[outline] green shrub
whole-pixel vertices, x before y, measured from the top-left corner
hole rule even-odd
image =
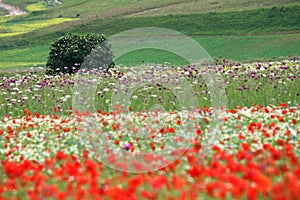
[[[70,74],[80,69],[80,67],[87,69],[99,69],[107,71],[110,68],[114,66],[113,60],[113,56],[110,50],[110,45],[108,44],[104,35],[94,34],[80,35],[69,33],[64,36],[58,39],[52,43],[47,63],[46,64],[48,74],[68,73]]]

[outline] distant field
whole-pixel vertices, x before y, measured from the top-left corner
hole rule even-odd
[[[176,30],[188,35],[237,35],[270,34],[295,31],[300,31],[300,24],[298,19],[300,18],[300,6],[295,6],[293,7],[276,8],[266,9],[262,9],[247,11],[242,11],[219,13],[205,13],[181,15],[171,15],[150,17],[114,18],[100,19],[87,23],[81,20],[79,21],[64,23],[57,26],[53,26],[40,29],[31,33],[13,37],[8,37],[4,39],[0,39],[0,48],[15,47],[31,45],[48,45],[56,38],[68,32],[80,33],[84,34],[89,32],[102,33],[108,36],[130,29],[139,27],[152,26],[162,27]],[[73,27],[74,23],[79,23],[78,25]]]
[[[285,6],[290,6],[299,5],[299,0],[258,0],[254,1],[244,0],[195,0],[193,1],[187,1],[182,3],[161,7],[159,7],[156,9],[145,11],[133,15],[140,16],[153,16],[171,14],[181,14],[198,13],[213,12],[236,11],[252,10],[254,9],[267,8]]]
[[[299,16],[300,10],[299,6],[292,6],[297,1],[279,1],[275,0],[272,4],[267,6],[271,2],[264,0],[257,1],[266,6],[258,6],[258,3],[247,9],[256,8],[255,10],[240,12],[233,11],[224,13],[218,13],[226,11],[226,6],[217,12],[208,12],[204,5],[215,5],[205,1],[202,6],[198,5],[202,1],[192,1],[196,4],[195,8],[200,10],[191,14],[181,15],[186,12],[178,11],[171,15],[165,13],[157,17],[129,18],[124,19],[122,16],[130,16],[144,10],[148,10],[152,8],[161,8],[171,3],[174,5],[180,3],[181,6],[186,5],[191,5],[186,1],[172,1],[168,0],[160,1],[138,1],[138,3],[130,4],[128,0],[122,1],[98,1],[92,0],[87,2],[66,1],[61,5],[49,8],[46,10],[32,12],[27,15],[18,17],[17,20],[24,21],[31,19],[46,19],[60,17],[70,17],[74,18],[79,13],[81,21],[75,21],[56,26],[47,27],[46,29],[40,29],[33,34],[24,35],[9,39],[5,39],[6,46],[15,46],[15,41],[22,40],[26,40],[26,45],[36,42],[36,37],[42,37],[42,42],[49,43],[58,35],[68,32],[100,32],[106,35],[111,35],[130,28],[145,26],[155,26],[171,28],[188,34],[232,35],[233,34],[261,34],[273,32],[291,31],[300,29]],[[235,5],[233,7],[240,11],[247,10],[245,4],[244,0],[239,4],[237,0],[225,1],[229,4]],[[12,4],[27,6],[36,2],[33,1],[24,5],[24,1],[11,1]],[[282,8],[273,8],[271,5],[276,6],[291,6]],[[141,4],[143,8],[135,9],[133,7]],[[118,16],[122,18],[107,18],[112,16]],[[127,12],[121,10],[128,9],[133,11]],[[88,9],[88,17],[84,13]],[[121,13],[116,13],[114,9],[119,12]],[[95,9],[99,11],[94,13]],[[95,7],[92,10],[91,6]],[[70,11],[71,14],[66,14]]]
[[[298,19],[300,19],[300,6],[295,6],[291,7],[286,7],[262,9],[244,11],[240,11],[217,13],[182,14],[147,17],[119,18],[111,18],[102,20],[100,19],[88,24],[83,25],[83,29],[79,30],[81,26],[70,30],[77,32],[82,32],[88,30],[94,32],[102,32],[108,35],[117,33],[128,29],[147,26],[154,26],[168,28],[176,30],[188,35],[239,35],[262,34],[267,34],[276,32],[293,31],[300,31],[300,23]]]
[[[300,38],[299,34],[288,34],[284,35],[258,36],[198,36],[193,38],[200,43],[213,58],[217,58],[221,57],[235,61],[244,62],[248,62],[262,60],[268,60],[274,56],[278,58],[281,57],[288,57],[289,55],[296,56],[300,56],[299,48],[300,44]],[[176,65],[186,65],[188,63],[179,57],[169,53],[157,50],[149,49],[136,51],[119,58],[116,62],[118,64],[133,65],[142,64],[140,60],[144,60],[149,63],[157,63],[161,64],[167,62]]]
[[[43,10],[32,12],[24,16],[8,18],[0,17],[0,68],[22,67],[31,66],[35,63],[40,65],[46,62],[50,44],[57,38],[69,32],[84,34],[92,32],[105,34],[107,37],[132,28],[151,26],[162,27],[179,31],[196,39],[209,53],[214,58],[221,57],[237,61],[247,61],[262,60],[266,58],[285,56],[300,56],[300,38],[299,34],[300,28],[300,7],[298,1],[273,1],[259,0],[251,3],[244,0],[226,0],[221,2],[204,0],[205,1],[175,1],[167,0],[150,2],[143,0],[130,4],[130,0],[118,1],[97,1],[93,0],[84,2],[75,0],[76,1],[63,1],[63,4]],[[186,62],[176,56],[168,53],[155,51],[150,49],[131,53],[117,60],[117,64],[132,65],[139,64],[144,59],[150,63],[158,63],[169,62],[175,65],[179,65]],[[29,9],[39,9],[37,1],[8,1],[12,4]],[[62,20],[65,18],[50,18],[60,16],[61,17],[70,16],[74,18],[76,14],[80,14],[80,20],[67,22],[49,26],[56,20]],[[128,17],[133,13],[137,13],[144,10],[150,11],[133,17]],[[153,8],[157,9],[156,16],[149,16]],[[213,10],[217,5],[223,8],[218,10]],[[108,16],[120,16],[118,17],[104,18]],[[167,11],[172,8],[178,11]],[[160,13],[165,8],[165,12]],[[181,10],[182,6],[186,8]]]
[[[8,50],[1,50],[0,53],[0,69],[3,69],[19,67],[31,67],[35,65],[35,64],[39,65],[44,64],[46,60],[48,55],[49,47],[47,46],[34,46],[36,47],[31,47],[23,48]]]
[[[102,18],[107,17],[118,16],[128,14],[130,14],[141,11],[157,7],[162,7],[179,3],[186,2],[186,0],[155,0],[151,1],[147,0],[93,0],[86,1],[78,0],[62,0],[63,4],[50,9],[42,13],[39,17],[49,17],[51,18],[56,17],[59,15],[63,15],[63,17],[74,17],[78,13],[80,13],[82,17],[85,17],[98,15]],[[39,2],[36,0],[32,0],[28,1],[24,0],[20,1],[16,0],[5,0],[4,2],[15,5],[21,7],[26,8],[27,5]],[[35,17],[33,14],[29,17]]]
[[[6,37],[18,35],[27,33],[39,29],[57,24],[60,24],[69,21],[77,20],[79,19],[71,18],[51,18],[53,19],[35,20],[25,20],[27,21],[22,20],[20,21],[16,20],[12,20],[1,22],[0,23],[0,37]]]
[[[37,3],[35,4],[31,4],[27,6],[26,5],[26,10],[31,11],[40,11],[45,10],[48,8],[46,6],[41,3]]]
[[[282,56],[286,57],[290,55],[295,56],[300,56],[299,48],[300,44],[300,38],[299,34],[277,34],[279,35],[257,36],[200,36],[192,37],[202,45],[213,58],[218,58],[221,56],[224,58],[239,62],[246,61],[252,61],[269,59],[275,56],[278,58]],[[45,45],[46,46],[35,46],[31,47],[7,50],[0,50],[0,69],[8,68],[34,66],[32,64],[37,64],[39,66],[45,64],[49,50],[49,46]],[[142,64],[141,60],[145,60],[148,63],[155,63],[160,64],[167,62],[176,65],[184,65],[188,63],[179,57],[170,53],[152,49],[147,49],[143,50],[135,51],[116,59],[116,63],[131,66]]]
[[[151,0],[153,1],[145,0],[91,0],[87,1],[77,0],[62,0],[63,4],[44,12],[41,16],[56,17],[59,15],[63,15],[66,17],[74,17],[78,12],[84,17],[91,17],[97,15],[101,18],[131,14],[139,13],[143,15],[163,15],[173,13],[171,14],[214,12],[235,11],[248,10],[262,8],[267,8],[279,6],[288,6],[299,5],[299,0],[258,0],[254,1],[244,0]],[[8,3],[25,9],[27,5],[39,2],[39,0],[4,0],[5,3]],[[152,9],[156,10],[151,11]]]

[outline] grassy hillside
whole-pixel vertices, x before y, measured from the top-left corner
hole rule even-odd
[[[77,26],[72,26],[73,21],[62,25],[61,24],[57,30],[57,26],[53,26],[35,31],[24,35],[12,37],[0,38],[0,48],[34,45],[48,45],[56,38],[68,32],[85,33],[89,32],[102,33],[108,36],[130,29],[139,27],[150,26],[164,27],[179,31],[190,36],[201,35],[231,35],[270,34],[286,32],[296,32],[300,30],[300,23],[298,19],[300,18],[300,6],[295,6],[293,7],[288,7],[261,9],[246,11],[241,11],[218,13],[206,13],[179,15],[171,15],[148,17],[138,17],[124,18],[124,17],[100,19],[92,21],[88,23],[83,23],[79,21]],[[23,20],[16,20],[8,22],[10,25],[21,22]]]
[[[38,17],[55,17],[59,15],[64,15],[64,17],[71,17],[79,13],[80,13],[82,17],[92,17],[96,15],[101,18],[107,17],[118,16],[129,14],[150,15],[164,15],[172,13],[173,14],[213,12],[238,11],[247,10],[285,6],[290,6],[299,5],[299,0],[256,0],[254,1],[244,0],[170,0],[95,0],[81,1],[83,0],[61,0],[62,4],[45,12]],[[40,2],[40,0],[4,0],[2,1],[25,9],[28,5]]]
[[[0,34],[0,38],[6,38],[12,36],[19,35],[32,32],[32,31],[42,29],[40,28],[51,26],[56,24],[60,24],[69,21],[79,20],[78,19],[72,18],[51,18],[53,19],[33,20],[23,20],[19,21],[17,20],[13,21],[13,20],[0,23],[0,27],[2,28]]]
[[[62,4],[49,9],[41,13],[40,13],[38,17],[52,18],[61,15],[65,17],[74,17],[78,12],[83,17],[91,17],[97,15],[102,18],[106,17],[117,16],[134,13],[145,10],[151,9],[157,7],[163,7],[185,2],[190,2],[193,0],[150,0],[152,1],[146,0],[90,0],[86,1],[78,0],[61,0]],[[35,0],[28,1],[22,0],[24,1],[13,0],[11,1],[9,0],[4,1],[4,2],[25,8],[28,4],[39,2]],[[30,15],[29,17],[34,17],[34,15]]]
[[[168,28],[176,30],[188,35],[242,35],[257,34],[278,33],[288,31],[295,31],[300,30],[300,6],[295,6],[293,7],[286,7],[251,10],[247,11],[240,11],[217,13],[182,14],[174,15],[168,15],[149,17],[114,18],[104,19],[99,19],[87,24],[71,29],[71,31],[80,32],[92,31],[93,32],[102,32],[107,35],[111,35],[132,28],[148,26],[155,26]]]
[[[168,28],[179,31],[194,38],[214,57],[220,56],[237,61],[261,60],[273,56],[300,56],[299,46],[300,38],[299,34],[300,28],[300,4],[296,1],[275,1],[259,0],[250,2],[243,0],[225,0],[221,2],[208,0],[200,1],[167,0],[159,1],[145,1],[120,0],[110,1],[106,0],[74,1],[66,0],[62,4],[39,11],[31,12],[24,16],[12,17],[5,21],[0,22],[1,31],[0,36],[0,68],[6,68],[32,65],[32,63],[41,64],[45,63],[51,42],[56,38],[70,32],[85,34],[89,32],[103,33],[108,37],[122,31],[138,27],[153,26]],[[147,55],[153,55],[153,49],[144,51],[134,52],[128,56],[119,59],[119,63],[134,64],[143,59],[147,60]],[[150,59],[158,62],[167,61],[172,61],[176,64],[182,63],[179,58],[163,53],[159,53]],[[42,23],[45,21],[63,19],[63,17],[74,17],[80,13],[80,20],[67,22],[57,25]],[[8,2],[25,8],[29,5],[35,5],[38,1],[13,1]],[[35,23],[45,25],[35,29],[31,28]],[[6,36],[5,30],[11,34]],[[22,34],[22,28],[27,30]],[[217,5],[221,9],[214,9]],[[296,4],[298,6],[286,6]],[[153,17],[153,9],[156,9]],[[284,5],[284,7],[273,7]],[[171,12],[171,8],[176,10]]]
[[[233,11],[254,10],[252,9],[268,8],[286,6],[292,6],[299,5],[299,0],[257,0],[253,1],[245,0],[197,0],[195,1],[185,2],[177,4],[161,7],[156,8],[158,9],[153,10],[149,10],[145,12],[134,14],[136,16],[153,16],[171,14],[186,14],[204,12],[218,12]]]

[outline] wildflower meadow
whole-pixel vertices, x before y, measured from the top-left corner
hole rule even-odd
[[[288,60],[246,63],[233,63],[226,60],[216,60],[216,70],[223,78],[224,95],[227,99],[226,107],[222,107],[217,112],[211,102],[211,92],[202,76],[203,71],[192,66],[162,66],[169,71],[176,71],[178,78],[166,80],[171,82],[184,77],[193,90],[191,97],[197,99],[197,105],[189,114],[179,109],[180,99],[173,91],[161,84],[145,84],[131,94],[128,103],[129,107],[116,106],[113,110],[109,109],[113,98],[136,81],[128,81],[124,76],[135,69],[130,67],[117,67],[110,69],[108,73],[93,71],[92,75],[100,77],[100,82],[95,89],[94,99],[95,105],[93,114],[86,106],[81,110],[74,107],[74,96],[79,95],[78,99],[79,106],[85,94],[76,93],[76,74],[45,75],[44,69],[40,68],[1,72],[0,85],[0,172],[0,199],[206,199],[210,198],[235,199],[299,199],[300,189],[300,125],[299,121],[300,109],[300,70],[299,61],[292,58]],[[149,74],[155,78],[157,67],[149,67]],[[179,83],[175,90],[184,95],[185,89]],[[213,129],[212,122],[217,115],[220,125]],[[140,155],[140,162],[131,159],[128,155]],[[99,144],[106,153],[104,158],[99,150]],[[188,123],[192,124],[186,129],[180,128]],[[179,146],[183,139],[187,145]],[[92,126],[87,119],[93,118]],[[121,91],[122,85],[126,87]],[[143,76],[138,77],[143,81]]]

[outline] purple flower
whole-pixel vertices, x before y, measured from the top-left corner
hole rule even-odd
[[[124,149],[127,150],[128,150],[132,147],[131,146],[130,144],[126,144],[125,146],[124,144]]]

